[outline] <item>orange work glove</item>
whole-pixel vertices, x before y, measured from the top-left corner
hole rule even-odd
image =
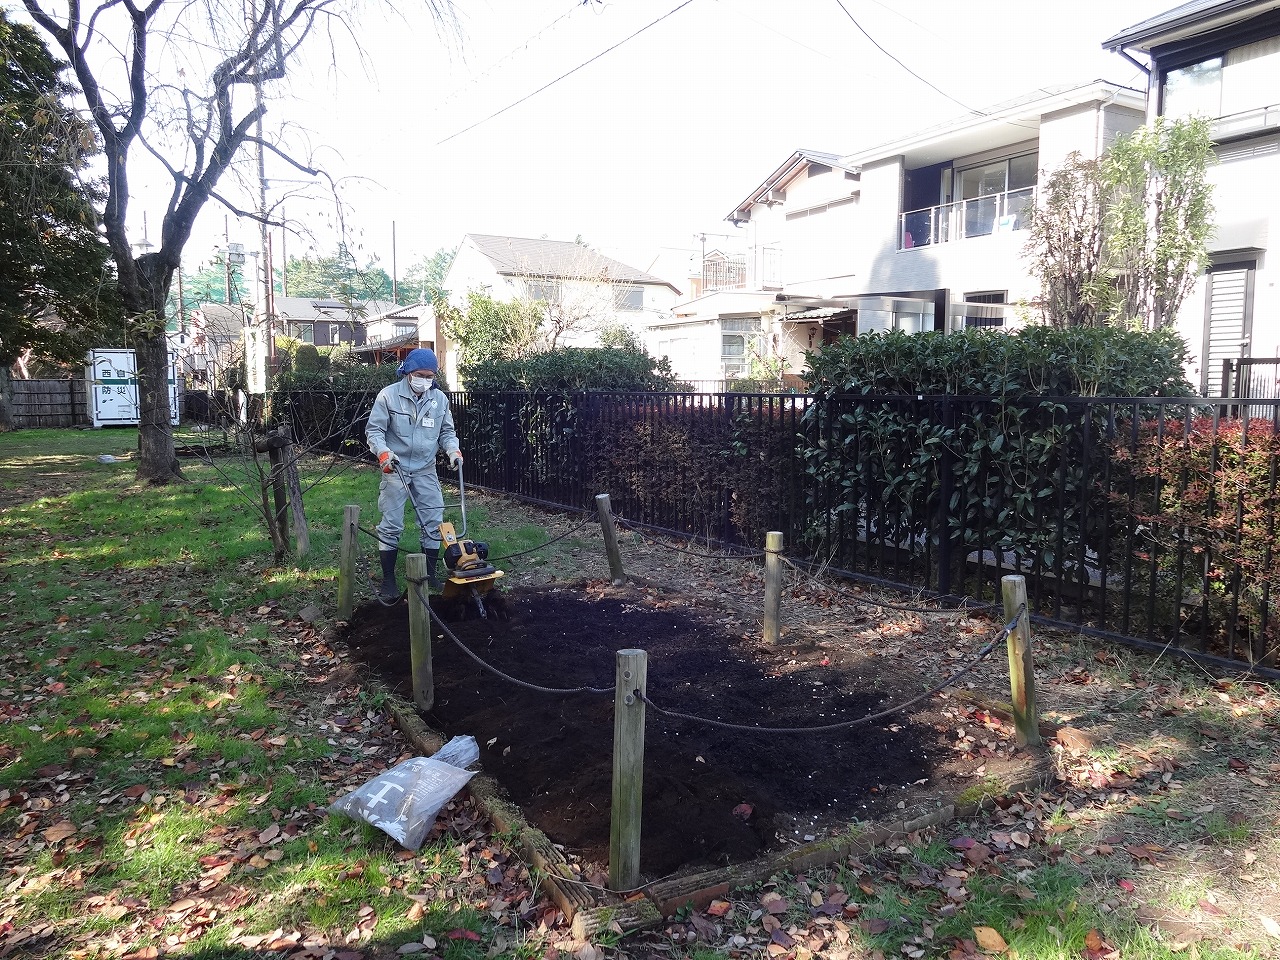
[[[398,461],[398,457],[393,453],[388,450],[379,454],[378,460],[383,472],[388,475],[393,472]]]

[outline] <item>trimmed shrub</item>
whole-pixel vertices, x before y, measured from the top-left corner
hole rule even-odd
[[[673,388],[675,381],[668,358],[656,360],[642,350],[618,347],[568,348],[532,354],[515,359],[493,359],[463,366],[461,373],[469,391],[519,390],[534,393],[561,393],[592,390],[635,391],[666,391]]]
[[[1110,455],[1106,409],[1088,406],[1075,398],[1105,396],[1190,396],[1182,370],[1186,345],[1171,331],[1145,333],[1114,329],[1029,327],[1013,334],[977,329],[954,334],[888,334],[846,338],[810,357],[808,380],[818,399],[805,415],[805,467],[812,478],[810,549],[842,555],[861,541],[892,544],[919,560],[944,547],[951,552],[951,572],[961,577],[968,552],[980,544],[999,553],[1002,563],[1086,585],[1090,579],[1089,562],[1109,536],[1091,472],[1104,469]]]
[[[1277,518],[1280,513],[1280,436],[1271,420],[1228,420],[1202,415],[1180,420],[1151,420],[1139,423],[1134,434],[1115,443],[1114,458],[1133,479],[1121,506],[1132,516],[1137,533],[1130,549],[1139,572],[1156,579],[1158,592],[1175,611],[1199,608],[1197,615],[1219,632],[1218,638],[1227,648],[1246,637],[1248,658],[1274,665],[1280,628],[1266,613],[1280,586],[1280,565],[1276,564]]]
[[[948,334],[934,332],[912,335],[896,332],[845,338],[809,356],[809,370],[803,377],[813,391],[823,394],[948,395],[995,397],[1056,396],[1191,396],[1195,392],[1185,378],[1186,345],[1173,330],[1144,332],[1110,328],[1057,328],[1032,325],[1010,334],[981,328]]]

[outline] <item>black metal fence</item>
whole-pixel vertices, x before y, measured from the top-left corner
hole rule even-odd
[[[472,482],[542,503],[590,510],[596,493],[609,493],[616,514],[633,523],[725,545],[760,548],[767,530],[783,530],[791,557],[861,579],[944,596],[998,600],[1002,575],[1023,573],[1039,619],[1140,646],[1178,651],[1229,667],[1245,665],[1274,676],[1278,633],[1273,596],[1280,574],[1272,572],[1277,528],[1280,401],[1251,402],[1252,419],[1231,417],[1223,400],[1091,398],[879,397],[724,394],[582,394],[549,398],[520,393],[455,394],[455,417]]]
[[[1280,400],[1280,358],[1268,358],[1231,358],[1223,360],[1222,381],[1222,395],[1237,400]],[[1252,417],[1265,417],[1269,408],[1265,405],[1256,406],[1250,402],[1243,410],[1236,409],[1232,411],[1233,415]]]

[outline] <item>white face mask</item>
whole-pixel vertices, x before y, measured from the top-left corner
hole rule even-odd
[[[424,393],[432,387],[434,378],[425,376],[410,375],[409,380],[410,389],[417,393]]]

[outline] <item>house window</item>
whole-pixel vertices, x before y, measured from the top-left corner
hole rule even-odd
[[[1003,309],[997,310],[988,308],[976,307],[971,309],[969,305],[1004,305],[1007,301],[1007,290],[991,291],[967,292],[964,295],[964,302],[961,306],[963,310],[963,324],[964,328],[985,327],[1003,327],[1005,321]]]
[[[342,330],[340,324],[329,324],[328,330],[329,340],[329,344],[334,345],[341,343],[342,339]]]
[[[746,369],[748,356],[760,335],[761,323],[760,318],[730,318],[721,320],[722,346],[722,360],[727,377],[743,373]]]
[[[307,323],[299,324],[299,339],[305,343],[314,343],[314,328],[313,324]]]
[[[560,282],[553,280],[540,281],[536,280],[527,280],[525,284],[526,294],[529,299],[552,303],[558,302],[561,295]]]
[[[395,337],[401,337],[408,336],[416,333],[417,329],[416,324],[397,324],[395,327]]]
[[[1229,116],[1274,105],[1280,98],[1275,78],[1280,75],[1280,35],[1230,49],[1225,53],[1166,71],[1162,87],[1162,113],[1171,117],[1204,116],[1210,118]]]
[[[958,200],[964,201],[964,237],[981,236],[1020,228],[1025,210],[1031,201],[1033,189],[1037,182],[1038,154],[1034,152],[958,170],[954,176],[959,192]]]
[[[620,287],[615,289],[615,303],[617,310],[638,311],[643,309],[643,288],[639,286],[631,286],[627,287]]]
[[[1216,117],[1220,115],[1221,107],[1223,57],[1215,57],[1207,60],[1168,72],[1165,77],[1163,93],[1163,110],[1166,115],[1173,117],[1205,116]]]

